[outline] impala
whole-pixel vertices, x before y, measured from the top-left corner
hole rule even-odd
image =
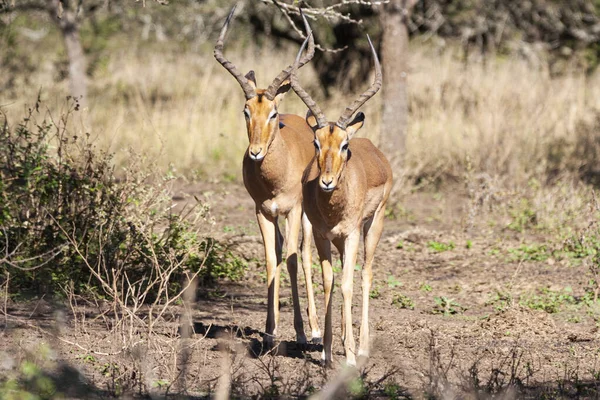
[[[268,297],[267,303],[268,307],[264,343],[271,347],[276,336],[279,317],[279,293],[283,238],[278,225],[278,216],[284,216],[286,220],[285,232],[287,245],[286,262],[291,284],[294,314],[294,325],[297,343],[306,343],[299,301],[297,280],[299,231],[303,221],[301,180],[304,169],[314,156],[312,131],[301,116],[279,114],[278,107],[285,94],[290,88],[289,77],[294,64],[282,71],[266,89],[258,89],[254,72],[242,75],[233,64],[223,56],[223,44],[229,23],[235,11],[233,7],[220,33],[214,52],[215,57],[235,78],[243,89],[246,100],[243,112],[246,122],[249,144],[243,160],[243,179],[245,187],[255,203],[256,214],[264,245],[267,273]],[[321,334],[318,324],[312,284],[310,247],[312,232],[308,224],[302,240],[303,266],[307,289],[309,322],[314,342],[320,342]],[[303,15],[305,27],[310,38],[306,57],[295,60],[298,68],[310,61],[314,54],[314,43],[307,20]]]
[[[341,288],[343,297],[342,324],[342,338],[347,364],[356,366],[355,343],[353,334],[351,313],[353,289],[353,275],[361,233],[364,235],[364,263],[362,271],[362,319],[360,329],[360,343],[358,355],[369,357],[369,294],[372,282],[372,267],[375,250],[382,233],[386,203],[389,196],[393,180],[391,167],[385,156],[366,138],[352,138],[364,124],[365,116],[361,111],[351,120],[352,115],[380,89],[382,81],[381,67],[371,40],[367,35],[373,55],[375,66],[375,79],[372,85],[347,108],[336,123],[328,122],[318,106],[300,85],[294,68],[291,75],[291,84],[294,90],[309,108],[306,119],[313,131],[316,156],[306,168],[302,179],[304,212],[312,225],[315,242],[323,273],[326,314],[325,321],[323,359],[328,366],[332,360],[332,322],[331,309],[333,278],[331,259],[331,241],[340,253],[343,267]],[[306,39],[296,59],[295,65],[300,66],[300,57],[306,44]]]

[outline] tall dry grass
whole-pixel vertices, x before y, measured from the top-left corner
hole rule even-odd
[[[489,58],[485,63],[477,61],[465,63],[458,51],[450,47],[443,49],[415,42],[411,50],[411,71],[409,80],[410,124],[407,140],[406,166],[408,177],[459,177],[468,169],[523,182],[533,176],[541,176],[564,165],[576,168],[582,161],[577,159],[578,136],[590,132],[579,128],[583,124],[593,125],[600,108],[600,79],[597,74],[589,77],[573,72],[565,76],[551,77],[549,72],[517,57]],[[248,143],[242,114],[243,95],[236,81],[213,59],[209,42],[201,51],[187,51],[176,45],[134,42],[115,48],[90,82],[90,95],[87,121],[100,146],[114,152],[117,165],[126,164],[130,147],[156,160],[159,165],[190,176],[237,179],[241,177],[241,158]],[[50,107],[58,107],[67,93],[66,81],[55,83],[54,62],[50,56],[29,79],[29,83],[10,95],[0,94],[0,101],[11,120],[17,120],[27,102],[32,103],[39,88]],[[231,45],[225,53],[243,71],[255,69],[260,86],[267,86],[271,79],[295,58],[296,48],[238,47]],[[330,119],[336,119],[353,96],[337,93],[325,101],[313,71],[306,67],[301,70],[301,80],[321,105]],[[359,134],[378,140],[381,98],[378,94],[363,109],[367,116],[367,124]],[[304,115],[306,108],[292,91],[283,102],[282,111]],[[83,117],[80,130],[84,129]]]
[[[486,63],[481,62],[465,63],[459,53],[452,50],[436,51],[432,48],[413,48],[410,87],[410,129],[407,139],[407,164],[413,176],[461,175],[467,168],[519,182],[525,181],[532,177],[545,178],[569,166],[574,171],[590,160],[572,159],[579,156],[577,145],[589,139],[585,137],[596,126],[600,108],[600,79],[598,74],[588,77],[582,73],[572,72],[566,76],[551,77],[547,69],[534,67],[525,60],[515,57],[488,59]]]

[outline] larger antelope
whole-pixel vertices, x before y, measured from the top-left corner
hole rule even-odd
[[[313,130],[316,156],[306,169],[303,178],[303,201],[305,213],[312,224],[314,237],[323,273],[326,310],[323,359],[328,366],[332,360],[332,322],[331,309],[333,278],[331,259],[331,241],[335,245],[341,256],[343,268],[341,289],[343,297],[342,328],[342,339],[348,365],[356,365],[356,360],[351,311],[353,288],[353,275],[361,233],[364,235],[364,263],[362,271],[362,319],[360,329],[360,344],[358,355],[369,357],[369,325],[368,320],[369,296],[372,280],[372,266],[375,250],[382,233],[386,203],[392,186],[392,169],[386,157],[368,139],[352,137],[363,125],[366,116],[360,111],[351,121],[352,115],[380,89],[382,82],[381,66],[369,37],[375,65],[375,79],[372,85],[347,108],[336,123],[328,122],[320,108],[300,85],[294,68],[291,77],[291,86],[309,109],[306,120]],[[300,57],[307,42],[305,41],[296,59],[296,66],[300,65]]]
[[[257,89],[254,71],[243,76],[232,63],[223,56],[223,43],[229,23],[235,10],[235,6],[230,13],[222,29],[214,51],[215,58],[233,75],[243,89],[246,100],[243,112],[246,120],[249,145],[243,160],[243,178],[246,189],[255,202],[257,220],[263,237],[267,271],[268,297],[265,344],[271,346],[276,335],[279,318],[279,287],[282,258],[282,244],[283,238],[278,225],[278,216],[285,216],[287,250],[286,259],[292,290],[296,338],[299,343],[306,343],[299,301],[297,281],[299,232],[302,218],[302,191],[301,180],[304,169],[314,156],[312,131],[301,116],[278,114],[279,104],[290,87],[289,78],[293,64],[281,72],[266,89]],[[311,232],[310,227],[304,234],[302,250],[307,291],[309,320],[313,341],[320,341],[321,333],[318,327],[312,282],[310,254]],[[298,68],[310,61],[314,54],[314,43],[307,20],[303,17],[307,34],[310,38],[306,57],[295,60]]]

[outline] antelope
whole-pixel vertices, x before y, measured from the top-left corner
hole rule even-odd
[[[215,59],[238,81],[245,95],[244,113],[249,141],[249,145],[244,155],[242,168],[244,185],[255,203],[255,212],[263,240],[266,262],[268,291],[266,327],[263,342],[267,347],[272,347],[276,336],[279,319],[279,296],[283,238],[278,225],[278,217],[283,216],[286,220],[285,230],[287,246],[286,262],[291,284],[294,314],[294,325],[297,343],[302,344],[307,342],[300,309],[297,278],[298,260],[298,241],[303,212],[302,207],[302,189],[301,180],[304,169],[314,156],[312,131],[301,116],[279,114],[278,109],[283,97],[290,88],[289,77],[293,64],[281,72],[266,89],[258,89],[254,70],[243,76],[233,64],[223,56],[223,45],[228,26],[235,10],[234,6],[224,24],[214,50]],[[312,342],[320,343],[321,334],[318,324],[311,274],[311,248],[312,232],[309,226],[304,232],[302,243],[302,259],[307,290],[309,323],[312,333]],[[314,40],[310,39],[306,56],[295,61],[298,68],[310,61],[314,54]],[[308,37],[313,38],[306,18],[302,15]]]
[[[331,309],[333,281],[331,243],[338,249],[342,262],[342,282],[341,287],[343,298],[342,321],[342,340],[348,365],[356,365],[355,344],[352,325],[353,274],[356,261],[361,232],[364,236],[364,263],[362,271],[362,319],[360,329],[360,343],[358,356],[369,357],[369,294],[372,282],[372,267],[375,251],[383,230],[385,208],[392,186],[393,178],[390,164],[382,152],[367,139],[353,137],[364,124],[365,116],[361,111],[351,120],[352,115],[380,89],[382,82],[381,67],[375,50],[369,36],[367,36],[373,55],[375,67],[375,79],[371,86],[347,107],[336,123],[328,122],[324,114],[316,103],[300,85],[294,68],[291,75],[291,86],[309,109],[306,119],[314,134],[315,157],[306,168],[302,179],[304,212],[312,225],[314,239],[321,265],[324,285],[326,314],[325,319],[323,358],[326,365],[332,365],[332,320]],[[307,37],[297,56],[295,65],[299,67],[300,57],[307,42]]]

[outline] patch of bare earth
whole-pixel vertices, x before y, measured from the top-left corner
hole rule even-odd
[[[574,303],[552,313],[522,305],[523,296],[545,287],[558,291],[571,287],[574,298],[582,295],[586,279],[585,266],[554,261],[516,261],[509,250],[520,247],[527,238],[483,223],[466,228],[467,197],[449,191],[442,196],[425,193],[408,194],[403,201],[403,216],[386,221],[384,235],[377,250],[370,313],[373,352],[364,369],[364,389],[374,396],[389,396],[393,387],[398,397],[479,398],[501,392],[505,398],[528,397],[598,397],[600,335],[596,323],[597,311]],[[140,343],[131,350],[120,352],[119,332],[111,327],[103,305],[81,307],[78,319],[65,307],[65,323],[58,340],[51,336],[56,309],[47,305],[40,310],[38,303],[14,305],[7,313],[19,316],[2,331],[1,349],[4,358],[17,364],[27,351],[34,351],[41,342],[49,343],[55,358],[71,365],[104,394],[113,393],[117,379],[135,394],[138,385],[155,386],[156,392],[165,393],[160,380],[175,392],[184,374],[187,395],[206,396],[215,390],[219,376],[227,369],[231,374],[233,392],[242,397],[256,395],[308,395],[341,372],[344,360],[341,341],[341,295],[338,284],[334,296],[334,370],[324,370],[320,364],[320,345],[300,347],[295,343],[289,282],[285,273],[282,286],[279,347],[269,352],[261,346],[266,314],[266,292],[262,243],[254,214],[254,205],[241,184],[181,184],[174,189],[175,210],[184,210],[198,200],[209,203],[215,224],[207,229],[216,239],[228,243],[234,254],[248,262],[248,272],[241,282],[224,282],[216,288],[202,288],[191,316],[194,332],[188,342],[185,367],[182,363],[182,341],[178,339],[182,309],[176,307],[158,331],[163,339],[153,343]],[[358,340],[361,304],[360,268],[355,269],[354,312],[355,336]],[[320,272],[315,264],[314,275],[321,329],[324,321],[323,300]],[[14,366],[8,361],[1,364],[4,369]],[[307,318],[304,314],[305,330],[309,332]],[[302,309],[307,309],[304,295]]]

